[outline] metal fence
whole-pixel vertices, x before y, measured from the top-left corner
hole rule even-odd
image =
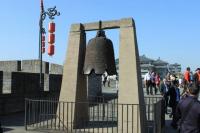
[[[144,98],[146,107],[146,112],[147,126],[148,126],[147,130],[149,130],[148,132],[158,133],[162,133],[165,125],[165,110],[164,101],[162,96],[159,96],[155,97],[149,96]]]
[[[57,130],[68,132],[105,132],[105,133],[123,131],[129,126],[140,122],[138,117],[139,111],[139,105],[135,104],[125,104],[103,103],[92,103],[92,105],[88,103],[62,102],[58,101],[44,100],[36,100],[26,99],[25,104],[25,126],[26,130],[36,129],[49,130],[53,129],[54,131]],[[86,106],[89,108],[87,113],[81,119],[79,116],[80,111],[75,111],[75,106]],[[139,123],[137,127],[131,128],[132,132],[138,129]],[[119,121],[118,116],[121,115],[121,121]],[[120,130],[118,124],[121,123]]]
[[[146,98],[145,100],[146,104],[148,102],[150,103],[143,106],[136,104],[118,104],[117,99],[106,100],[101,98],[96,98],[99,99],[95,102],[63,102],[56,99],[36,100],[38,99],[25,99],[25,130],[46,130],[54,132],[56,131],[69,133],[74,132],[101,132],[108,133],[112,132],[112,133],[116,132],[123,133],[123,132],[130,133],[137,133],[139,129],[140,124],[145,125],[145,130],[146,128],[147,133],[161,133],[160,130],[162,127],[158,123],[164,119],[159,119],[162,115],[161,104],[156,104],[159,102],[159,98]],[[139,114],[142,110],[147,112],[145,119],[148,121],[141,121],[144,123],[141,123]],[[76,110],[77,106],[80,109]]]

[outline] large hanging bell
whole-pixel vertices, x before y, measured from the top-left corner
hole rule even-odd
[[[84,74],[90,74],[93,69],[95,73],[96,74],[103,74],[105,71],[109,74],[107,75],[113,75],[117,74],[116,69],[115,62],[113,45],[111,40],[107,38],[106,39],[105,33],[103,30],[99,30],[97,33],[96,37],[90,40],[89,40],[88,44],[86,48],[86,52],[85,57],[84,67],[83,72],[84,70]]]

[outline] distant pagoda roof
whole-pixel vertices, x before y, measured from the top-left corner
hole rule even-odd
[[[169,64],[169,63],[160,59],[160,57],[152,63],[155,65],[165,65]]]
[[[155,60],[145,57],[147,56],[143,55],[141,56],[140,57],[140,62],[153,62]]]
[[[170,64],[170,66],[181,66],[181,64],[175,63],[174,64]]]

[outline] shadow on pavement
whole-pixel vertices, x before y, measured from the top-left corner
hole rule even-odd
[[[19,112],[21,113],[17,113],[6,115],[2,115],[0,116],[0,120],[3,130],[3,132],[9,132],[7,133],[14,132],[15,132],[16,128],[24,129],[24,112]]]
[[[4,132],[8,132],[14,130],[11,128],[5,128],[4,126],[3,131]]]
[[[24,126],[24,112],[22,112],[18,113],[12,114],[0,116],[0,120],[3,127],[12,126]]]

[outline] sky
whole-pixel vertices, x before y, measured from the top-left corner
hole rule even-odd
[[[48,53],[43,54],[43,60],[63,65],[67,49],[67,45],[70,26],[73,23],[82,23],[95,22],[100,20],[104,21],[111,20],[118,20],[122,18],[132,17],[135,20],[138,45],[140,55],[145,55],[150,58],[155,59],[159,58],[170,63],[180,63],[183,71],[189,66],[191,67],[193,71],[198,67],[200,67],[199,61],[200,39],[200,1],[198,0],[103,0],[99,1],[95,0],[44,0],[44,6],[45,10],[56,5],[58,10],[61,14],[60,16],[56,16],[54,21],[56,24],[56,33],[55,54],[51,57],[46,54]],[[40,4],[40,0],[1,0],[0,17],[0,23],[1,27],[0,38],[1,45],[0,52],[0,60],[15,60],[38,59],[39,37],[39,26]],[[107,37],[113,41],[116,59],[118,57],[119,49],[119,30],[107,30],[106,33]],[[87,40],[88,40],[95,36],[96,32],[87,32]],[[50,19],[46,18],[44,22],[44,26],[47,30]]]

